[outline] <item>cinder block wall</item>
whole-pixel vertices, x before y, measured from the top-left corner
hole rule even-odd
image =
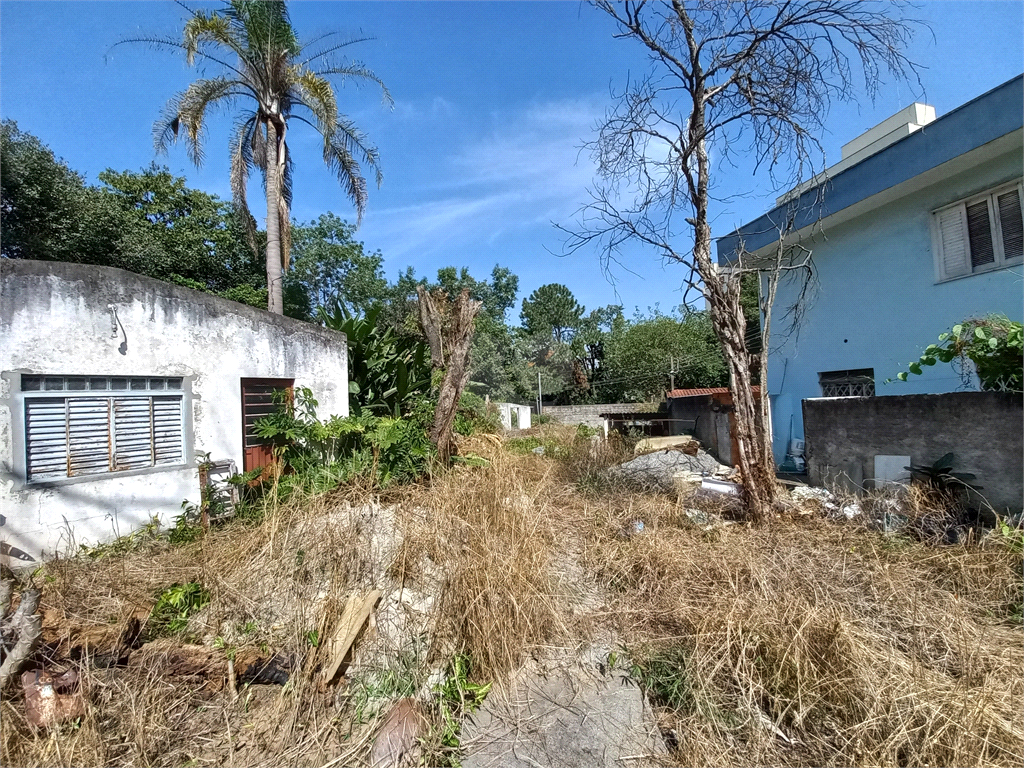
[[[990,392],[958,392],[945,394],[806,399],[802,402],[809,480],[818,486],[841,473],[855,479],[860,476],[865,487],[873,487],[874,455],[909,455],[914,464],[930,464],[951,451],[955,457],[954,471],[974,473],[983,495],[996,510],[1020,511],[1024,503],[1024,400],[1020,394]]]
[[[603,427],[603,420],[600,416],[601,413],[618,413],[651,412],[658,411],[661,403],[616,403],[614,404],[595,404],[564,406],[544,406],[542,413],[557,422],[570,425],[582,423],[595,428]]]

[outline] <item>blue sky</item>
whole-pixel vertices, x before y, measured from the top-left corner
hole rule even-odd
[[[295,2],[289,8],[301,40],[331,29],[376,39],[350,47],[349,54],[375,71],[387,84],[396,102],[393,110],[384,107],[375,88],[343,86],[338,103],[380,150],[385,177],[382,189],[371,188],[368,210],[358,234],[368,249],[382,251],[389,279],[408,266],[431,277],[443,265],[465,266],[481,278],[498,262],[520,275],[520,299],[545,282],[564,282],[588,308],[620,302],[630,311],[659,304],[664,311],[681,302],[681,267],[662,264],[657,254],[639,249],[626,252],[610,283],[595,249],[561,257],[563,237],[551,223],[571,225],[594,177],[593,161],[581,147],[628,78],[648,70],[644,52],[630,41],[614,40],[611,19],[579,2]],[[40,138],[92,183],[104,168],[138,170],[154,160],[187,177],[190,185],[229,199],[227,147],[230,117],[217,115],[209,123],[205,166],[196,170],[180,145],[161,158],[154,155],[151,127],[169,98],[199,75],[181,56],[131,45],[110,49],[118,40],[144,33],[179,35],[186,12],[171,2],[10,2],[0,2],[0,114]],[[1024,71],[1024,3],[973,0],[966,2],[929,2],[910,9],[910,15],[928,21],[933,31],[920,31],[908,52],[922,67],[923,93],[906,85],[882,84],[877,102],[834,106],[823,139],[830,163],[838,161],[840,145],[917,99],[932,104],[940,115]],[[329,210],[354,221],[354,209],[321,161],[315,135],[299,126],[289,136],[296,168],[293,214],[303,222]],[[743,165],[721,169],[717,189],[731,200],[712,207],[714,235],[721,235],[767,210],[778,191]],[[254,215],[263,220],[257,182],[250,194]]]

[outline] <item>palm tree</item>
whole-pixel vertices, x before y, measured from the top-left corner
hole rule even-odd
[[[385,104],[394,104],[386,87],[378,77],[359,63],[335,63],[331,57],[347,46],[369,39],[362,38],[336,42],[329,39],[339,33],[324,34],[300,46],[283,0],[230,0],[220,12],[192,11],[181,40],[159,37],[135,38],[121,42],[139,42],[184,51],[190,67],[198,60],[222,66],[223,75],[198,80],[172,99],[154,128],[156,150],[163,153],[183,132],[190,158],[199,167],[203,159],[204,120],[209,106],[220,103],[230,106],[245,103],[245,111],[237,118],[230,142],[232,192],[250,243],[255,250],[255,223],[248,211],[246,188],[251,171],[259,168],[267,189],[266,260],[269,311],[283,314],[282,285],[289,258],[292,163],[286,140],[289,122],[296,121],[312,126],[323,138],[323,158],[356,207],[360,222],[367,202],[366,181],[361,172],[360,161],[375,170],[378,187],[382,180],[377,150],[348,118],[339,113],[331,77],[370,81],[381,87]],[[307,56],[307,49],[317,44],[321,47]]]

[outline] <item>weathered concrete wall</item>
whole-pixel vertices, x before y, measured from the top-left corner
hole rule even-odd
[[[510,403],[497,403],[498,408],[502,425],[506,430],[519,429],[529,429],[531,425],[531,407],[527,405],[522,405]],[[515,426],[513,425],[513,412],[516,416]]]
[[[672,434],[690,434],[698,440],[704,449],[724,464],[731,465],[732,461],[729,434],[729,414],[723,410],[717,412],[712,409],[713,399],[711,395],[680,398],[673,398],[669,400],[670,417],[674,420],[672,426]]]
[[[983,494],[996,510],[1021,510],[1024,497],[1022,478],[1024,474],[1024,399],[1018,394],[986,392],[960,392],[932,395],[804,399],[803,406],[808,474],[812,484],[822,484],[844,473],[855,482],[860,478],[864,487],[873,487],[874,455],[909,455],[914,464],[930,464],[951,451],[955,456],[954,471],[975,473]]]
[[[658,411],[660,403],[618,403],[616,404],[597,404],[562,406],[544,406],[542,413],[557,422],[572,425],[581,423],[596,428],[604,427],[600,413],[620,413],[651,412]]]
[[[348,415],[347,344],[343,334],[117,269],[49,262],[4,260],[0,261],[0,472],[0,542],[39,558],[70,545],[108,540],[137,528],[156,514],[165,524],[180,511],[183,499],[198,502],[199,490],[195,454],[208,451],[213,459],[233,459],[240,469],[243,465],[240,378],[294,378],[296,387],[310,387],[319,403],[319,416]],[[184,378],[185,454],[182,465],[100,474],[39,483],[27,482],[24,467],[24,396],[20,384],[22,374],[93,376],[156,376]],[[111,305],[120,324],[113,338]]]

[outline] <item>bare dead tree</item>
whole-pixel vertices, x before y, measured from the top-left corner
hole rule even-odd
[[[782,272],[810,272],[810,252],[793,246],[794,232],[783,223],[778,251],[770,258],[757,260],[749,253],[728,269],[719,270],[712,256],[708,209],[713,179],[711,154],[724,159],[742,149],[774,179],[794,183],[809,176],[824,159],[815,131],[821,129],[832,100],[850,100],[855,92],[855,71],[862,71],[868,95],[872,97],[884,71],[901,80],[917,72],[902,51],[911,37],[911,22],[889,16],[895,6],[852,0],[668,0],[662,2],[597,0],[596,6],[614,19],[619,30],[615,37],[637,41],[646,48],[653,63],[650,75],[627,85],[591,146],[600,171],[593,202],[583,209],[580,229],[569,233],[568,251],[599,243],[606,260],[616,260],[623,243],[640,242],[688,268],[683,284],[703,294],[730,372],[738,451],[748,517],[758,520],[771,516],[778,493],[767,425],[766,385],[761,387],[761,402],[754,398],[739,284],[744,271],[768,272],[770,299]],[[762,356],[768,348],[767,338],[762,340]],[[767,382],[761,359],[762,384]]]
[[[438,400],[430,433],[430,438],[443,462],[447,462],[454,452],[453,426],[460,397],[469,379],[470,372],[469,359],[475,319],[482,306],[482,302],[470,299],[468,289],[463,289],[453,302],[449,302],[445,291],[428,292],[423,286],[417,286],[419,323],[431,349],[432,368],[441,378],[438,388]]]

